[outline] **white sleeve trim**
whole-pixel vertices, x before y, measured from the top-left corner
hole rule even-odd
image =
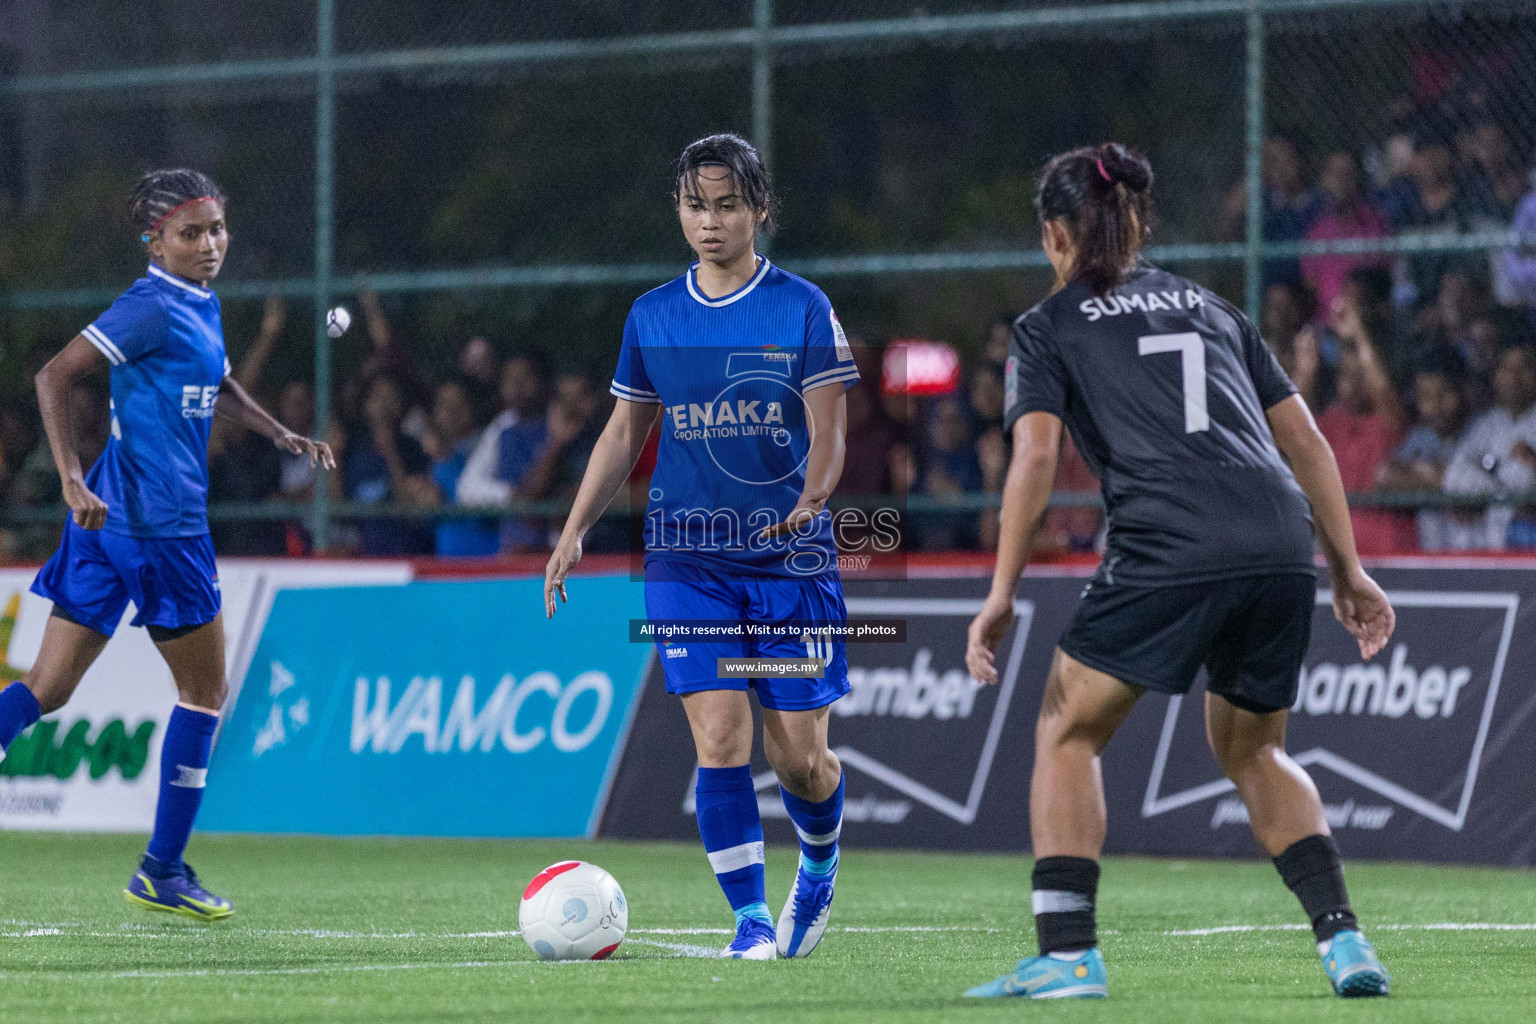
[[[610,393],[621,399],[638,404],[662,404],[660,399],[655,393],[647,392],[637,389],[628,388],[614,380],[610,386]]]
[[[859,375],[856,368],[849,367],[834,375],[822,374],[803,383],[801,387],[802,394],[821,387],[835,384],[859,381]]]
[[[850,373],[857,377],[857,368],[852,362],[844,365],[836,366],[809,376],[802,381],[802,385],[811,385],[819,383],[824,379],[840,378]]]
[[[225,377],[233,376],[233,372],[231,364],[227,356],[224,360],[223,373]]]
[[[93,323],[85,327],[82,333],[108,360],[113,365],[123,365],[127,360],[121,350]]]

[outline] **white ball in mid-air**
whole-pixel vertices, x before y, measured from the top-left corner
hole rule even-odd
[[[626,899],[616,879],[598,866],[579,861],[567,861],[552,865],[536,875],[524,891],[519,910],[519,930],[530,949],[542,960],[602,960],[611,955],[620,945],[627,929],[628,912]]]
[[[352,319],[349,312],[344,306],[337,306],[329,311],[326,322],[327,326],[327,334],[332,338],[340,338],[348,329]]]

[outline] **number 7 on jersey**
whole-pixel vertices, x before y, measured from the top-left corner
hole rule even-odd
[[[1140,356],[1178,352],[1181,358],[1186,434],[1209,430],[1210,425],[1207,401],[1206,357],[1204,340],[1200,334],[1193,332],[1183,332],[1139,337],[1138,342]]]

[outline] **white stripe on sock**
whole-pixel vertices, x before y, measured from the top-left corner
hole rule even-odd
[[[208,768],[193,768],[183,765],[176,765],[179,777],[170,781],[170,785],[177,787],[198,789],[205,788],[208,771]]]
[[[1035,890],[1032,894],[1032,910],[1034,914],[1062,913],[1092,910],[1092,902],[1090,898],[1078,892],[1056,890]]]
[[[841,821],[832,831],[818,835],[809,834],[797,824],[795,828],[801,841],[811,846],[826,846],[837,842],[840,835]]]
[[[765,860],[764,842],[758,841],[707,853],[712,869],[717,875],[736,871],[757,864],[763,864]]]

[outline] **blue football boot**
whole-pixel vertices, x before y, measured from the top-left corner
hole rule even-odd
[[[1092,947],[1073,960],[1063,960],[1048,956],[1039,956],[1021,960],[1013,972],[966,991],[964,996],[985,998],[1014,997],[1039,999],[1056,998],[1107,998],[1107,976],[1102,957],[1097,947]]]
[[[838,861],[834,860],[830,871],[824,875],[808,874],[803,867],[798,869],[794,885],[777,923],[777,952],[781,957],[792,958],[808,956],[817,946],[827,926],[834,890]]]
[[[1329,942],[1322,953],[1322,963],[1337,996],[1349,998],[1388,996],[1390,977],[1376,955],[1373,947],[1357,929],[1338,933]]]
[[[204,889],[194,870],[183,862],[180,872],[164,878],[152,877],[141,867],[132,877],[124,893],[127,902],[147,910],[172,913],[202,921],[209,921],[230,917],[235,911],[230,901],[210,893]]]
[[[745,918],[739,922],[736,936],[729,946],[720,954],[721,958],[748,960],[775,960],[777,955],[775,933],[772,926],[754,918]]]

